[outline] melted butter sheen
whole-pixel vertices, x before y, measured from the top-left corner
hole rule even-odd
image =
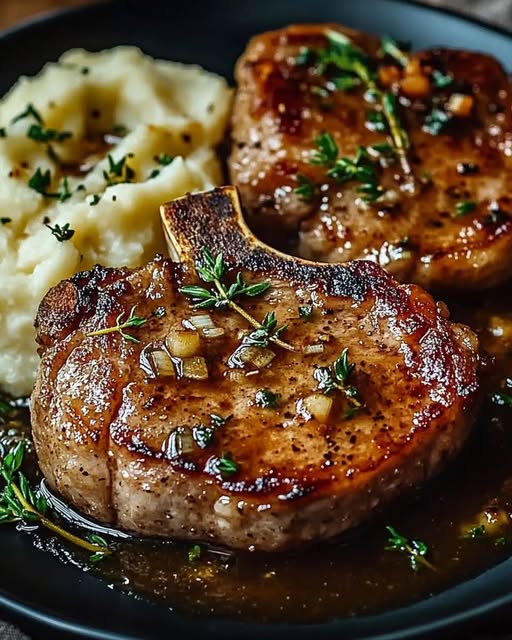
[[[377,612],[408,603],[439,591],[478,573],[509,556],[512,549],[512,525],[506,524],[494,534],[472,539],[463,537],[461,530],[477,523],[479,515],[489,506],[495,506],[512,515],[512,473],[509,462],[512,452],[511,409],[493,404],[489,398],[512,373],[512,307],[510,303],[512,290],[511,286],[482,296],[477,310],[458,300],[448,301],[454,319],[466,322],[478,330],[483,345],[494,357],[494,363],[484,374],[485,397],[479,422],[461,455],[439,479],[385,513],[385,518],[328,544],[321,544],[306,550],[274,555],[253,552],[233,553],[204,547],[200,559],[190,562],[188,556],[190,543],[111,538],[115,553],[93,569],[99,578],[121,590],[141,594],[177,609],[263,621],[323,621],[335,617]],[[384,550],[386,542],[385,524],[390,524],[408,538],[423,540],[430,548],[429,558],[440,570],[436,573],[424,569],[414,575],[405,555]],[[28,429],[28,413],[23,409],[14,416],[15,425],[0,417],[0,443],[16,435],[12,429],[20,429],[21,417]],[[39,531],[31,537],[38,546],[55,548],[55,541],[45,532]],[[80,549],[71,549],[75,561],[85,567],[87,558]],[[62,561],[69,561],[69,548],[62,548]],[[68,511],[66,518],[74,519]]]

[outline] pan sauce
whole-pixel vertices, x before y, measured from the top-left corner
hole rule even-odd
[[[264,621],[310,622],[382,611],[420,599],[473,576],[508,557],[512,550],[512,525],[506,525],[495,534],[466,539],[461,532],[468,531],[487,506],[495,505],[512,514],[512,408],[496,406],[489,398],[512,373],[512,284],[504,288],[477,296],[479,308],[471,307],[466,300],[448,300],[453,319],[468,323],[479,332],[483,345],[495,358],[484,375],[485,398],[477,426],[461,455],[442,476],[404,502],[396,505],[370,526],[328,544],[323,543],[301,551],[276,555],[249,552],[233,554],[220,550],[203,547],[200,559],[189,561],[190,543],[171,543],[111,537],[114,554],[91,569],[98,577],[121,590],[143,595],[178,610]],[[405,554],[385,550],[387,538],[386,523],[408,538],[423,540],[429,547],[429,558],[439,570],[413,572]],[[36,546],[55,549],[55,540],[41,530],[31,534]],[[87,568],[87,557],[73,548],[73,560]],[[61,553],[62,561],[69,561],[69,548]],[[22,414],[28,429],[28,412]]]

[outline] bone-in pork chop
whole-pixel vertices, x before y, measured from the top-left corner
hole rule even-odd
[[[243,223],[235,189],[225,188],[184,197],[163,206],[163,216],[174,261],[161,257],[136,270],[97,267],[62,282],[45,296],[38,311],[37,326],[41,363],[31,405],[34,438],[40,466],[50,486],[79,509],[97,520],[138,534],[204,540],[237,548],[279,550],[330,537],[371,518],[382,506],[432,477],[460,450],[474,420],[478,395],[478,342],[467,327],[450,322],[446,308],[416,285],[400,285],[375,263],[359,260],[341,265],[314,264],[277,253],[255,240]]]
[[[499,63],[488,55],[444,48],[406,54],[390,39],[383,40],[331,24],[295,25],[254,37],[236,65],[237,90],[232,123],[233,146],[229,162],[231,182],[239,186],[249,226],[266,242],[306,258],[333,263],[362,257],[379,263],[402,282],[412,281],[433,290],[444,291],[479,289],[492,286],[510,277],[512,266],[512,103],[509,78]]]

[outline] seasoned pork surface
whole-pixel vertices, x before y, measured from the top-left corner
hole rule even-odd
[[[384,41],[331,24],[296,25],[254,37],[236,65],[237,92],[232,123],[233,144],[229,164],[231,181],[239,186],[250,227],[266,242],[310,259],[334,263],[362,257],[379,263],[401,281],[412,281],[437,291],[468,290],[488,287],[508,278],[512,264],[512,126],[512,105],[509,79],[498,61],[486,55],[444,48],[407,54],[388,40]]]
[[[34,438],[40,465],[51,487],[82,511],[103,522],[138,534],[204,540],[236,548],[279,550],[330,537],[371,518],[382,506],[432,477],[461,449],[475,417],[478,394],[478,344],[475,335],[466,327],[449,322],[447,309],[416,285],[399,285],[376,264],[360,260],[341,265],[315,264],[284,256],[258,243],[242,224],[236,191],[226,188],[182,198],[162,207],[172,255],[179,263],[161,257],[137,270],[95,268],[62,282],[43,299],[36,319],[41,365],[31,404]],[[189,287],[194,285],[215,291],[215,283],[198,279],[196,268],[205,261],[204,247],[223,256],[227,270],[220,280],[228,286],[239,272],[247,285],[269,283],[267,290],[236,297],[238,308],[224,305],[198,310],[193,307]],[[272,311],[277,322],[258,343],[247,316],[260,322]],[[216,331],[194,330],[197,314],[209,315]],[[118,332],[96,333],[123,324],[130,316],[147,320]]]

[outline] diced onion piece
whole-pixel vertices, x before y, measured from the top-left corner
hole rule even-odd
[[[196,355],[200,347],[200,338],[197,331],[193,331],[173,330],[175,331],[170,331],[166,338],[166,345],[172,355],[179,358],[187,358]]]
[[[199,380],[203,380],[208,379],[209,375],[206,361],[204,357],[197,356],[195,357],[183,358],[181,364],[183,377]]]
[[[175,377],[175,370],[174,365],[169,355],[165,351],[161,350],[156,350],[151,352],[150,356],[155,374],[158,377]]]
[[[324,344],[320,343],[316,343],[318,344],[307,345],[303,348],[303,352],[306,354],[315,354],[322,353],[324,350]]]
[[[268,365],[275,357],[275,353],[270,349],[263,347],[258,347],[248,345],[250,346],[241,346],[237,354],[238,359],[244,363],[253,364],[256,368],[260,369]]]
[[[183,321],[184,326],[203,332],[206,329],[212,329],[216,327],[212,320],[210,315],[204,314],[198,315],[192,316],[186,320]]]
[[[400,79],[400,70],[396,66],[392,65],[387,65],[379,68],[378,72],[379,80],[380,84],[386,87],[389,87]]]
[[[222,336],[226,333],[225,332],[224,328],[218,327],[215,327],[211,328],[205,328],[202,332],[205,339],[212,339],[217,338]]]
[[[472,96],[467,95],[463,94],[455,93],[450,96],[450,97],[446,105],[446,109],[455,115],[461,117],[468,117],[471,113],[473,106],[474,101]]]
[[[166,455],[170,458],[178,457],[180,455],[193,452],[196,448],[192,430],[184,427],[179,427],[170,433],[168,439],[166,449]]]
[[[245,374],[242,370],[238,369],[232,369],[227,372],[227,376],[231,382],[237,383],[241,383],[244,379],[245,378]]]
[[[411,98],[422,98],[428,95],[430,91],[430,82],[427,76],[420,74],[415,75],[405,76],[400,83],[400,89],[403,94]]]
[[[325,423],[329,416],[333,404],[333,400],[331,397],[318,393],[314,393],[302,399],[301,404],[301,409],[309,414],[314,418],[320,422]]]

